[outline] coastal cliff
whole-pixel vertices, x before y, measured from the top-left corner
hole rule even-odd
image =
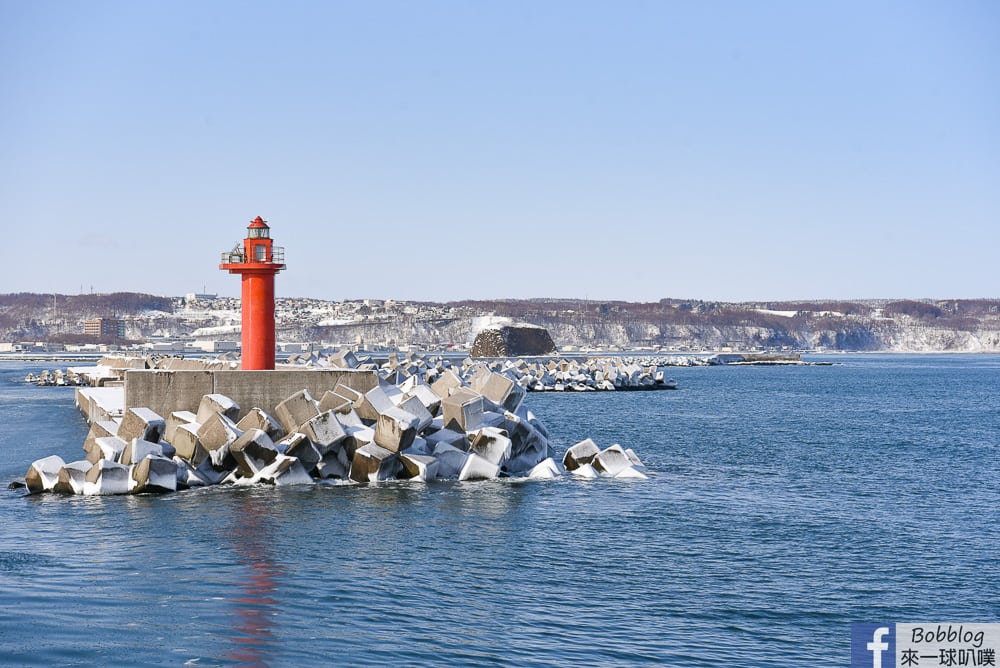
[[[411,346],[428,348],[469,347],[483,327],[496,320],[526,323],[547,329],[557,347],[649,349],[676,351],[735,349],[924,352],[1000,352],[1000,299],[956,300],[885,300],[729,303],[667,299],[651,303],[616,302],[558,299],[472,301],[443,303],[366,300],[331,301],[280,297],[277,301],[278,341],[357,345]],[[76,344],[138,342],[157,340],[239,340],[239,299],[188,299],[117,293],[110,295],[0,295],[0,342],[47,341]],[[84,336],[83,321],[97,316],[121,319],[125,335],[120,340]]]

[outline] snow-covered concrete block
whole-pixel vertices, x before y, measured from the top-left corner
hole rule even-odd
[[[620,444],[613,444],[595,456],[592,462],[593,467],[600,473],[607,476],[612,477],[616,476],[627,468],[631,468],[632,462]]]
[[[587,464],[582,464],[573,470],[569,471],[573,476],[585,479],[594,479],[600,477],[600,475],[596,469],[589,463]]]
[[[346,433],[338,418],[337,414],[332,410],[328,410],[309,420],[301,426],[301,432],[307,436],[320,454],[324,454],[346,438]]]
[[[235,442],[243,433],[230,418],[221,413],[211,412],[205,423],[201,423],[196,433],[202,446],[209,452],[218,450]]]
[[[642,471],[646,469],[646,467],[632,448],[626,448],[625,452],[629,459],[633,468],[639,471]]]
[[[119,424],[112,420],[99,420],[91,423],[83,448],[87,455],[88,461],[94,462],[101,458],[100,450],[96,445],[96,438],[113,437],[117,435]]]
[[[205,423],[210,417],[214,413],[222,414],[234,422],[238,420],[240,409],[239,404],[229,397],[216,393],[204,395],[200,401],[195,421],[201,423]]]
[[[237,428],[244,432],[254,429],[259,429],[264,431],[274,441],[279,440],[285,436],[284,430],[278,421],[272,416],[261,408],[254,407],[241,419],[236,424]]]
[[[100,460],[93,465],[86,475],[83,494],[88,495],[115,495],[128,493],[130,485],[130,468],[122,464],[106,460]]]
[[[592,463],[595,457],[600,453],[600,449],[592,439],[588,438],[570,447],[566,452],[563,458],[563,465],[567,471],[571,472],[583,465]]]
[[[399,456],[403,467],[400,476],[409,480],[420,481],[426,482],[436,478],[439,466],[438,459],[432,456],[408,453],[404,453]]]
[[[431,424],[433,417],[419,398],[412,395],[404,396],[397,407],[414,416],[419,420],[416,429],[418,433],[423,431]]]
[[[463,387],[455,390],[450,396],[442,399],[442,413],[445,427],[457,431],[471,431],[480,427],[483,421],[483,397],[471,390]]]
[[[104,437],[95,439],[95,449],[88,455],[87,459],[93,463],[101,460],[114,461],[118,461],[127,444],[126,442],[116,436]]]
[[[530,470],[528,474],[528,478],[533,479],[554,479],[562,476],[562,472],[553,458],[546,458]]]
[[[66,465],[63,459],[56,454],[36,460],[32,463],[25,475],[25,483],[30,493],[35,493],[51,491],[58,482],[61,469]]]
[[[251,477],[276,459],[279,453],[274,443],[265,430],[257,428],[251,428],[240,436],[229,448],[230,455],[235,459],[240,474],[245,477]]]
[[[175,449],[176,455],[196,465],[200,464],[207,456],[207,452],[201,444],[198,437],[198,430],[202,426],[195,422],[180,424],[174,431],[172,439],[170,442]]]
[[[503,430],[493,427],[485,427],[478,430],[471,438],[471,445],[470,452],[477,454],[493,464],[501,466],[508,460],[511,454],[511,441]]]
[[[375,443],[381,447],[393,452],[398,452],[409,447],[416,435],[419,418],[397,407],[393,406],[383,411],[378,417],[375,428]]]
[[[134,494],[149,493],[162,493],[176,491],[177,479],[177,465],[172,459],[158,455],[148,454],[132,468],[131,477],[133,482],[130,486],[130,492]]]
[[[422,383],[415,383],[407,390],[405,390],[404,401],[411,397],[417,398],[424,406],[428,413],[433,416],[438,414],[441,404],[441,397],[431,389],[429,385]]]
[[[648,476],[644,473],[631,466],[627,466],[612,477],[616,479],[620,479],[643,480],[648,479]]]
[[[463,381],[454,371],[450,369],[443,370],[430,386],[433,392],[439,396],[442,400],[448,397],[455,390],[463,386]]]
[[[135,438],[157,443],[163,436],[166,424],[165,420],[151,409],[143,407],[129,408],[125,413],[123,420],[118,429],[117,436],[127,442]]]
[[[396,478],[402,468],[402,464],[397,454],[379,446],[374,443],[370,443],[357,449],[354,454],[349,478],[357,482],[374,482]]]
[[[82,460],[68,463],[60,469],[58,480],[51,491],[58,493],[71,495],[82,494],[86,480],[86,473],[94,466],[92,462],[85,460]]]
[[[474,453],[469,452],[464,465],[458,477],[460,481],[485,480],[493,479],[499,476],[500,468],[498,465]]]
[[[176,488],[178,491],[195,487],[202,487],[207,485],[208,483],[190,463],[177,455],[172,459],[177,466],[176,479]]]
[[[332,411],[340,413],[345,413],[354,409],[354,401],[341,395],[334,390],[327,390],[319,402],[319,408],[321,412]]]
[[[127,443],[119,459],[120,463],[127,466],[133,465],[150,455],[163,456],[163,448],[159,443],[155,443],[138,438],[134,438]]]
[[[312,396],[306,388],[289,397],[277,405],[274,410],[274,415],[287,435],[299,431],[301,425],[320,414],[319,404]]]
[[[317,464],[314,471],[317,476],[322,479],[347,479],[349,476],[351,460],[347,456],[345,448],[336,448],[327,452]]]
[[[439,443],[434,448],[434,457],[438,462],[438,477],[443,478],[457,480],[462,471],[465,466],[465,462],[469,457],[469,453],[459,449],[447,443]]]
[[[379,385],[365,393],[362,400],[356,405],[356,409],[360,417],[364,420],[374,422],[378,420],[379,415],[395,406],[383,386]]]
[[[429,434],[424,437],[427,442],[429,447],[433,450],[441,443],[447,444],[465,452],[469,451],[471,444],[467,434],[463,431],[461,432],[449,429],[442,429]]]
[[[294,457],[300,461],[307,472],[312,471],[322,458],[322,456],[307,436],[300,432],[296,432],[287,436],[277,446],[279,452],[287,456]]]
[[[162,439],[172,444],[175,438],[176,431],[181,425],[197,423],[196,414],[190,411],[174,411],[169,414],[166,419],[166,425],[164,434]]]

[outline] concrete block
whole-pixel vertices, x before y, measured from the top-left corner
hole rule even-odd
[[[130,492],[134,494],[151,493],[162,493],[176,491],[177,481],[177,465],[171,458],[151,454],[146,456],[132,468],[131,475],[132,482]]]
[[[570,471],[574,477],[577,477],[585,479],[594,479],[601,476],[591,464],[583,464]]]
[[[359,365],[359,360],[351,350],[341,350],[330,359],[330,366],[335,368],[350,369],[356,369]]]
[[[119,462],[124,465],[129,466],[133,465],[150,455],[163,456],[163,449],[159,443],[155,443],[138,438],[134,438],[127,443],[120,457]]]
[[[499,476],[500,467],[496,464],[474,453],[469,452],[464,465],[459,475],[459,481],[484,480],[494,479]]]
[[[622,446],[618,444],[613,444],[595,456],[592,462],[593,467],[600,473],[613,478],[626,469],[631,467],[632,463]]]
[[[163,436],[166,424],[164,418],[148,408],[138,407],[126,410],[123,420],[116,435],[123,440],[128,442],[135,438],[153,442],[159,442]]]
[[[410,480],[427,482],[436,478],[439,466],[438,460],[432,456],[405,453],[400,455],[400,460],[404,469],[400,472],[400,477]]]
[[[431,424],[433,417],[419,398],[415,396],[404,396],[403,400],[399,403],[398,408],[414,416],[419,420],[416,429],[418,433],[423,431]]]
[[[195,468],[193,468],[189,462],[177,456],[172,459],[177,466],[176,479],[176,488],[178,491],[188,489],[194,487],[202,487],[207,485],[208,481],[203,478]]]
[[[221,413],[210,413],[207,421],[199,426],[196,433],[200,443],[209,452],[220,449],[235,442],[242,434],[233,421]]]
[[[626,448],[625,452],[629,459],[633,468],[637,470],[642,471],[646,469],[646,467],[632,448]]]
[[[332,447],[345,439],[347,435],[335,412],[330,410],[313,417],[301,426],[301,430],[312,443],[320,454],[326,454]]]
[[[348,437],[340,444],[352,459],[357,449],[371,443],[374,443],[375,431],[374,427],[364,426],[359,427],[345,427],[345,431]]]
[[[441,372],[430,386],[433,392],[439,396],[442,400],[447,398],[454,390],[463,387],[463,381],[453,370],[448,369]]]
[[[130,471],[129,467],[116,462],[105,460],[100,460],[87,472],[83,494],[88,495],[109,495],[126,494],[129,490]]]
[[[304,469],[308,472],[313,470],[323,457],[306,435],[300,432],[296,432],[283,439],[278,445],[278,450],[283,454],[290,457],[294,457],[300,461]]]
[[[466,433],[448,429],[441,429],[441,430],[428,434],[425,439],[432,451],[441,443],[449,445],[465,452],[470,451],[471,443]]]
[[[58,482],[61,469],[66,465],[62,458],[56,455],[52,455],[32,462],[25,476],[25,483],[30,493],[38,493],[52,490]]]
[[[363,400],[356,404],[356,409],[360,417],[364,420],[374,422],[378,420],[379,415],[395,406],[382,386],[376,386],[364,394]]]
[[[318,402],[313,397],[308,389],[303,389],[290,396],[275,407],[274,415],[287,435],[299,431],[301,425],[320,414]]]
[[[533,479],[555,479],[561,477],[562,473],[554,459],[550,458],[546,458],[531,469],[528,474],[528,478]]]
[[[203,424],[208,420],[212,413],[217,413],[222,414],[235,423],[239,419],[240,411],[240,407],[238,403],[230,397],[217,393],[210,393],[205,395],[201,398],[197,412],[196,421]]]
[[[64,494],[82,494],[86,480],[86,474],[94,464],[91,461],[84,460],[68,463],[60,469],[58,480],[52,490],[57,493]]]
[[[316,475],[323,479],[339,479],[344,480],[349,478],[351,460],[347,457],[345,448],[336,448],[323,455],[321,461],[316,465],[315,470]]]
[[[171,442],[175,449],[177,456],[187,461],[191,462],[196,466],[202,462],[207,456],[207,452],[200,442],[198,436],[198,430],[202,426],[195,422],[180,425],[173,433],[173,438]]]
[[[177,429],[182,425],[189,424],[197,422],[196,414],[190,411],[183,410],[171,412],[167,417],[165,431],[162,439],[172,444],[174,440]]]
[[[563,458],[563,465],[567,471],[571,472],[583,465],[592,463],[595,457],[600,453],[600,449],[592,439],[588,438],[570,447],[566,452]]]
[[[402,469],[402,464],[397,454],[379,446],[374,443],[370,443],[357,449],[354,454],[349,478],[357,482],[374,482],[396,478]]]
[[[116,436],[120,424],[112,420],[99,420],[91,423],[89,431],[82,448],[87,454],[87,460],[93,462],[100,458],[100,451],[96,444],[96,438]]]
[[[354,402],[352,399],[345,397],[333,390],[326,391],[319,402],[319,408],[322,413],[331,410],[340,413],[345,413],[354,409]]]
[[[121,439],[115,436],[110,437],[103,437],[95,439],[95,449],[88,455],[87,459],[93,463],[103,460],[110,461],[118,461],[127,444]]]
[[[471,439],[471,445],[470,452],[478,455],[493,464],[501,466],[508,460],[511,454],[511,441],[504,431],[493,427],[486,427],[477,431]]]
[[[631,466],[628,466],[617,473],[613,477],[617,479],[645,480],[649,477],[644,473]]]
[[[243,416],[237,423],[237,428],[245,432],[251,429],[259,429],[264,431],[274,441],[279,440],[284,437],[285,433],[283,428],[277,420],[261,408],[254,407]]]
[[[433,455],[438,462],[438,477],[444,479],[458,479],[465,465],[468,458],[468,452],[459,449],[445,442],[441,442],[434,447],[433,451]]]
[[[260,472],[257,477],[258,481],[279,486],[314,484],[314,480],[309,474],[300,459],[284,455],[279,455],[274,462]]]
[[[423,438],[419,436],[416,436],[411,444],[405,451],[401,451],[401,454],[407,454],[432,455],[432,448],[429,447],[427,441]]]
[[[480,427],[483,420],[483,397],[468,388],[458,388],[449,396],[442,399],[442,411],[445,428],[461,431],[471,431]]]
[[[374,439],[376,444],[392,452],[398,452],[409,447],[416,435],[419,418],[397,407],[393,406],[387,409],[379,415],[376,423]]]
[[[240,436],[229,448],[229,453],[236,461],[238,470],[243,477],[252,477],[276,459],[279,453],[274,443],[266,431],[256,428],[251,428]]]
[[[430,385],[424,384],[417,384],[406,390],[403,399],[404,401],[412,397],[417,398],[423,405],[428,412],[433,416],[438,414],[441,404],[441,397],[431,389]]]

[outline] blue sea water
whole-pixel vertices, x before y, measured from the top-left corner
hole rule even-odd
[[[528,395],[529,406],[545,423],[559,452],[588,435],[604,446],[617,442],[635,449],[653,473],[647,481],[513,481],[264,489],[216,488],[159,496],[89,498],[0,492],[0,663],[7,665],[265,666],[382,665],[568,666],[599,665],[842,667],[850,662],[850,622],[1000,622],[1000,356],[826,356],[835,366],[670,368],[682,388],[675,392]],[[51,454],[79,459],[86,428],[68,388],[36,388],[13,382],[42,365],[0,363],[0,482],[21,478],[32,460]]]

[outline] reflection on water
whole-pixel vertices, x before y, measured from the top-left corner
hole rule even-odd
[[[285,569],[273,560],[272,555],[274,532],[273,519],[261,499],[253,493],[233,495],[229,524],[225,533],[230,540],[233,551],[247,571],[235,596],[231,601],[234,617],[232,621],[232,641],[235,645],[226,653],[225,658],[242,666],[268,666],[276,647],[273,628],[280,600],[276,594]]]

